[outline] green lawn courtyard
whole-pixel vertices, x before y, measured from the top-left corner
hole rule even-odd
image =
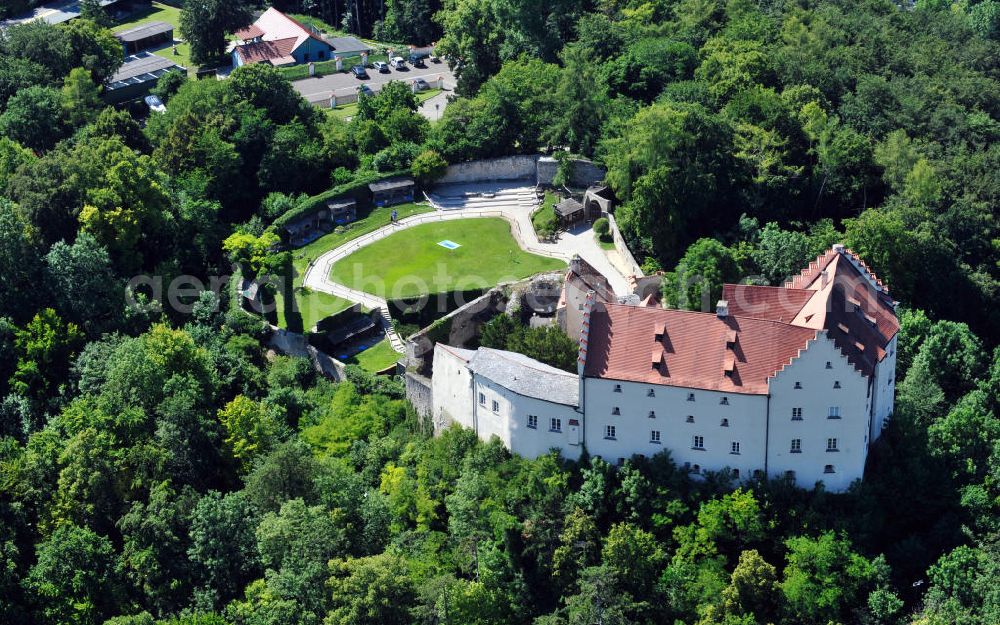
[[[366,215],[363,208],[359,209],[360,218],[339,232],[330,233],[300,248],[292,250],[294,273],[292,277],[292,286],[296,293],[297,307],[302,319],[302,329],[308,331],[324,318],[349,307],[351,302],[323,292],[302,289],[303,277],[310,263],[324,253],[342,244],[389,224],[391,213],[394,207],[398,212],[400,219],[412,215],[432,211],[431,206],[415,204],[406,204],[393,207],[372,208]],[[279,293],[276,298],[278,325],[283,328],[298,331],[295,324],[290,328],[285,315],[285,298]]]
[[[174,26],[174,40],[180,39],[180,19],[181,9],[157,2],[153,2],[149,10],[142,11],[133,16],[130,20],[114,27],[113,32],[118,33],[136,26],[156,21],[161,21],[169,23]],[[197,69],[190,58],[190,46],[187,42],[177,44],[178,55],[174,55],[172,44],[166,44],[163,48],[150,50],[155,54],[171,60],[188,69],[190,75]]]
[[[566,267],[564,261],[536,255],[523,251],[512,236],[509,223],[500,218],[474,218],[422,224],[403,230],[359,250],[334,265],[330,274],[333,281],[389,299],[414,297],[426,294],[491,287],[500,282],[523,278],[539,272]],[[452,250],[438,244],[444,240],[456,243],[460,246]]]

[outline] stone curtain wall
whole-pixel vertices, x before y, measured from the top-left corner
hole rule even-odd
[[[438,184],[464,183],[494,181],[517,180],[526,180],[534,181],[536,174],[536,162],[539,157],[535,155],[518,155],[491,159],[487,159],[451,165],[444,176],[438,180]]]
[[[537,155],[516,155],[511,156],[460,163],[449,166],[445,175],[438,180],[438,184],[470,183],[496,181],[523,181],[540,185],[551,185],[559,165],[554,158]],[[606,170],[588,160],[574,158],[570,186],[582,188],[603,180],[606,174]]]
[[[431,414],[432,408],[432,397],[431,382],[429,378],[423,376],[413,372],[407,372],[404,377],[406,397],[414,407],[418,415],[425,417]]]

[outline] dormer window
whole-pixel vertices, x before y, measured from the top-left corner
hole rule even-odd
[[[695,400],[695,396],[694,393],[688,393],[687,400],[687,401],[692,402],[696,401]]]
[[[656,326],[655,331],[655,341],[662,341],[666,334],[666,322],[662,322]]]
[[[622,389],[621,384],[615,384],[613,392],[617,393],[621,393],[622,391]]]
[[[798,389],[800,390],[803,388],[801,382],[797,381],[794,384],[794,389]]]
[[[841,387],[841,385],[839,381],[835,381],[833,387],[835,389],[840,389]]]
[[[729,405],[728,397],[724,396],[720,399],[720,405]]]

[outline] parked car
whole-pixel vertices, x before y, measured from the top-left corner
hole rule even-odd
[[[373,62],[373,69],[381,73],[389,73],[390,71],[389,65],[385,62],[379,61]]]
[[[366,84],[361,84],[358,88],[359,94],[363,94],[367,96],[371,96],[374,95],[374,91]]]
[[[431,55],[428,57],[431,62],[437,64],[441,62],[441,60],[438,56],[434,55]]]
[[[390,59],[390,65],[398,70],[406,68],[406,61],[401,57],[397,56]]]
[[[356,65],[351,68],[351,72],[359,79],[364,79],[368,78],[367,71],[363,65]]]
[[[425,80],[421,78],[414,79],[414,84],[417,90],[420,91],[428,90],[431,86]]]
[[[166,107],[158,96],[154,95],[149,95],[144,98],[144,100],[151,112],[162,113],[166,113]]]
[[[415,67],[425,67],[424,61],[425,55],[411,53],[409,56],[409,62]]]

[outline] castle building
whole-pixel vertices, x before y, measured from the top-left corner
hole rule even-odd
[[[669,449],[675,462],[695,474],[729,468],[739,480],[759,475],[790,478],[806,489],[821,481],[829,491],[841,492],[863,476],[868,449],[893,414],[897,320],[888,289],[854,253],[837,244],[782,287],[726,285],[715,313],[664,309],[646,302],[639,306],[609,302],[592,291],[581,308],[578,373],[566,373],[517,354],[487,349],[463,350],[438,344],[435,350],[431,413],[437,425],[460,422],[486,439],[496,435],[514,452],[532,458],[556,447],[564,457],[578,458],[583,449],[612,463]]]

